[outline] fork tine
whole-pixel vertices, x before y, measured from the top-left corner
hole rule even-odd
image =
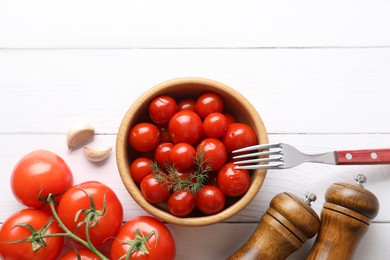
[[[235,166],[235,169],[241,169],[252,170],[269,169],[282,169],[283,164],[257,164],[259,165],[255,165]]]
[[[272,158],[263,158],[253,159],[238,161],[237,161],[233,163],[239,165],[242,164],[256,163],[263,162],[283,162],[283,157],[276,157]]]
[[[239,149],[232,151],[232,153],[247,152],[247,151],[260,150],[272,148],[280,148],[280,143],[275,143],[277,144],[263,144],[251,146]]]
[[[268,152],[263,152],[251,153],[239,155],[233,157],[233,159],[238,159],[251,157],[258,156],[263,156],[274,155],[281,154],[281,151],[266,151]]]
[[[249,170],[258,169],[280,169],[284,166],[282,148],[280,143],[276,143],[274,144],[263,144],[251,146],[239,149],[232,151],[232,153],[239,153],[253,151],[257,150],[272,149],[278,148],[278,150],[271,151],[262,151],[258,152],[250,153],[234,156],[233,159],[237,159],[248,158],[256,156],[263,156],[278,155],[273,157],[259,158],[237,161],[234,162],[235,166],[235,169],[245,169]],[[268,163],[266,164],[257,164],[259,163]],[[248,165],[241,165],[246,164]]]

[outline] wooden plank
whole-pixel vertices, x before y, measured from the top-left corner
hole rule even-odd
[[[388,108],[390,79],[390,48],[374,49],[288,49],[184,50],[0,50],[0,132],[5,133],[19,132],[64,133],[72,122],[85,120],[96,126],[98,133],[108,133],[115,134],[123,116],[131,104],[148,88],[168,79],[186,76],[201,76],[224,82],[242,93],[256,108],[262,117],[269,132],[274,133],[390,133],[390,117]]]
[[[287,0],[269,1],[246,0],[242,1],[212,1],[201,0],[194,2],[173,0],[163,1],[129,1],[121,0],[113,1],[101,0],[97,1],[89,0],[83,1],[71,0],[64,2],[56,2],[45,0],[33,1],[23,1],[1,0],[0,5],[0,48],[193,48],[280,47],[307,47],[390,46],[390,20],[389,15],[390,5],[388,1],[373,1],[369,0],[355,1],[350,0],[314,2],[309,0],[301,0],[292,2]]]
[[[176,260],[218,259],[225,259],[236,251],[246,242],[257,227],[257,223],[222,223],[203,227],[186,227],[173,225],[169,224],[167,225],[175,239],[176,249]],[[387,259],[390,252],[387,242],[388,233],[390,232],[390,223],[372,223],[367,232],[359,243],[355,251],[354,260],[359,260],[372,259],[383,260]],[[295,252],[286,259],[290,260],[300,260],[306,258],[310,251],[316,237],[308,240]],[[63,249],[64,253],[71,249],[71,244]]]
[[[192,228],[188,228],[169,225],[170,228],[176,239],[177,249],[177,259],[186,259],[190,260],[194,259],[225,259],[244,244],[255,229],[257,225],[256,223],[225,223],[206,227]],[[372,223],[367,232],[360,242],[356,250],[354,257],[355,260],[375,259],[382,260],[387,259],[390,252],[387,238],[390,231],[390,223]],[[305,242],[301,248],[288,258],[290,260],[296,260],[305,259],[311,249],[314,238]],[[194,250],[194,245],[200,250]],[[189,239],[182,239],[186,237]]]

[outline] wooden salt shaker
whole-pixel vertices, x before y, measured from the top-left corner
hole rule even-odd
[[[316,199],[315,195],[311,193],[306,195],[305,201],[292,194],[288,193],[280,193],[271,200],[270,206],[261,219],[256,229],[247,242],[236,252],[227,259],[231,260],[236,259],[284,259],[301,247],[306,240],[314,236],[318,231],[320,227],[320,219],[314,210],[310,207],[310,203]]]
[[[360,240],[366,232],[371,221],[377,215],[379,208],[379,203],[377,197],[369,191],[365,189],[362,184],[367,181],[365,175],[358,175],[355,179],[357,184],[339,183],[335,183],[330,186],[326,192],[325,197],[325,201],[321,215],[321,219],[322,225],[311,251],[307,259],[326,259],[330,260],[335,259],[351,259]]]

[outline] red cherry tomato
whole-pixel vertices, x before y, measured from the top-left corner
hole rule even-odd
[[[203,124],[203,130],[205,134],[209,137],[214,138],[218,138],[224,135],[226,131],[228,126],[228,122],[226,116],[221,113],[216,112],[209,115],[204,119]]]
[[[240,169],[235,169],[235,165],[232,163],[228,163],[221,168],[218,174],[217,178],[217,182],[219,187],[225,196],[233,197],[240,196],[246,193],[250,185],[250,176],[248,170]]]
[[[143,178],[147,176],[148,175],[153,173],[153,162],[149,158],[143,157],[139,157],[132,162],[130,166],[130,172],[131,176],[135,183],[140,184]]]
[[[227,159],[227,154],[225,146],[223,142],[218,139],[212,138],[207,138],[202,140],[200,144],[198,145],[197,150],[203,152],[203,157],[205,161],[205,166],[209,165],[211,171],[215,171],[220,169],[225,163]]]
[[[188,110],[183,110],[178,112],[173,116],[169,122],[168,128],[170,133],[171,139],[174,143],[184,143],[193,144],[197,142],[200,138],[203,132],[202,125],[202,121],[198,115],[194,111]]]
[[[226,147],[228,153],[229,153],[234,150],[258,144],[256,133],[254,131],[251,127],[245,124],[241,123],[233,123],[229,125],[227,130],[224,136],[222,137],[222,141],[223,141]]]
[[[215,214],[221,211],[224,207],[226,199],[224,195],[220,189],[216,186],[210,185],[205,185],[197,192],[196,197],[196,206],[200,211],[206,215],[210,215]]]
[[[168,125],[164,125],[162,126],[158,126],[160,134],[160,141],[161,143],[166,142],[171,142],[171,141],[168,129]]]
[[[180,217],[184,217],[190,214],[195,207],[195,202],[196,200],[194,195],[190,191],[186,191],[182,190],[183,191],[178,191],[171,194],[168,200],[168,206],[169,212],[176,216]]]
[[[140,123],[136,125],[130,130],[129,137],[129,142],[132,148],[137,151],[139,152],[143,152],[143,153],[151,151],[159,144],[160,140],[160,133],[157,127],[154,125],[150,123]]]
[[[183,99],[179,101],[178,100],[177,106],[178,104],[178,108],[179,112],[181,110],[190,110],[194,111],[195,109],[195,100],[191,98],[185,98],[187,99]]]
[[[213,172],[209,172],[208,175],[208,179],[206,183],[208,185],[212,185],[216,186],[217,184],[217,179],[218,171],[211,171]]]
[[[172,148],[172,150],[170,154],[170,160],[175,167],[175,168],[180,169],[188,169],[192,167],[194,163],[194,159],[196,155],[196,151],[194,147],[189,144],[185,143],[176,143]]]
[[[155,160],[159,166],[164,168],[172,163],[170,157],[172,149],[174,145],[175,144],[169,143],[171,142],[167,142],[165,143],[160,143],[156,148],[154,152],[154,158]]]
[[[155,204],[163,202],[167,200],[170,194],[170,192],[167,188],[165,184],[161,183],[151,174],[151,175],[146,176],[142,181],[140,187],[142,193],[145,199],[149,202],[153,204]]]
[[[83,239],[86,240],[85,231],[86,224],[85,223],[79,226],[77,225],[86,219],[86,214],[84,213],[78,214],[79,210],[84,210],[91,209],[91,197],[93,200],[96,208],[95,212],[97,217],[97,222],[95,225],[91,225],[89,230],[91,241],[95,246],[102,245],[107,239],[115,236],[121,227],[123,219],[123,208],[118,198],[111,188],[97,181],[91,181],[79,184],[72,187],[66,191],[61,200],[58,207],[58,215],[67,228]],[[79,214],[78,218],[75,217]],[[104,209],[104,203],[106,208]]]
[[[42,207],[45,203],[45,199],[50,193],[58,196],[63,193],[73,185],[73,176],[70,169],[63,159],[57,155],[49,151],[43,150],[36,150],[24,156],[14,167],[11,177],[11,187],[14,195],[20,202],[29,207],[38,208]],[[59,197],[55,200],[59,201]]]
[[[198,115],[202,118],[206,118],[209,114],[217,112],[222,112],[224,107],[224,105],[222,99],[218,94],[211,92],[207,92],[203,94],[196,100],[195,106],[195,110]]]
[[[149,113],[151,118],[154,123],[160,125],[164,125],[168,123],[170,119],[178,110],[177,104],[176,102],[172,97],[168,96],[160,96],[154,99],[153,99],[149,105]]]
[[[235,117],[231,114],[229,113],[224,113],[224,115],[227,120],[228,125],[232,124],[230,123],[235,123],[236,121]]]
[[[91,251],[85,248],[79,248],[81,249],[74,250],[67,253],[59,259],[62,260],[100,260],[100,258],[95,254]]]
[[[158,219],[148,216],[139,216],[141,217],[136,217],[130,220],[125,223],[116,237],[113,241],[111,248],[111,259],[124,259],[130,249],[131,245],[137,245],[134,252],[130,254],[130,259],[139,260],[174,260],[176,253],[176,249],[175,242],[171,233],[167,227]],[[140,250],[140,248],[145,248],[147,252]]]
[[[16,240],[24,239],[32,235],[27,227],[21,226],[17,226],[23,223],[28,224],[36,230],[41,230],[48,223],[51,218],[49,215],[39,210],[33,209],[24,209],[10,216],[2,225],[0,232],[0,258],[6,260],[10,259],[27,260],[41,260],[39,259],[55,260],[61,252],[64,242],[64,237],[53,237],[41,239],[43,243],[37,251],[33,251],[32,242],[9,243],[9,244],[2,242],[8,242]],[[54,219],[44,234],[46,235],[62,233],[62,230]]]

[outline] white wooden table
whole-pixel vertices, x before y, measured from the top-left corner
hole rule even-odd
[[[114,145],[121,118],[134,100],[148,88],[168,79],[186,76],[204,77],[220,81],[238,90],[252,102],[262,117],[268,130],[270,142],[284,142],[292,144],[306,152],[322,152],[335,149],[374,148],[390,147],[390,2],[384,0],[334,1],[285,0],[267,1],[206,1],[202,0],[187,2],[177,0],[157,1],[96,1],[0,0],[0,153],[0,223],[22,207],[13,197],[9,185],[9,177],[16,162],[25,154],[36,149],[48,149],[62,156],[70,165],[77,183],[89,180],[98,180],[112,187],[120,198],[125,209],[125,219],[146,214],[129,196],[121,182],[113,154],[105,163],[97,165],[87,161],[80,150],[68,153],[65,141],[66,130],[75,122],[86,121],[96,127],[97,135],[93,141],[93,145]],[[223,259],[240,247],[253,231],[273,196],[284,191],[302,195],[307,191],[316,192],[318,199],[312,206],[319,214],[324,202],[324,192],[333,182],[352,182],[356,174],[361,173],[367,176],[369,182],[364,186],[379,198],[381,209],[356,251],[356,259],[388,259],[390,254],[389,240],[390,236],[390,165],[364,166],[337,166],[306,164],[289,170],[269,171],[259,194],[246,209],[224,223],[196,228],[169,225],[177,243],[177,259]],[[312,239],[289,259],[303,259],[311,249]]]

